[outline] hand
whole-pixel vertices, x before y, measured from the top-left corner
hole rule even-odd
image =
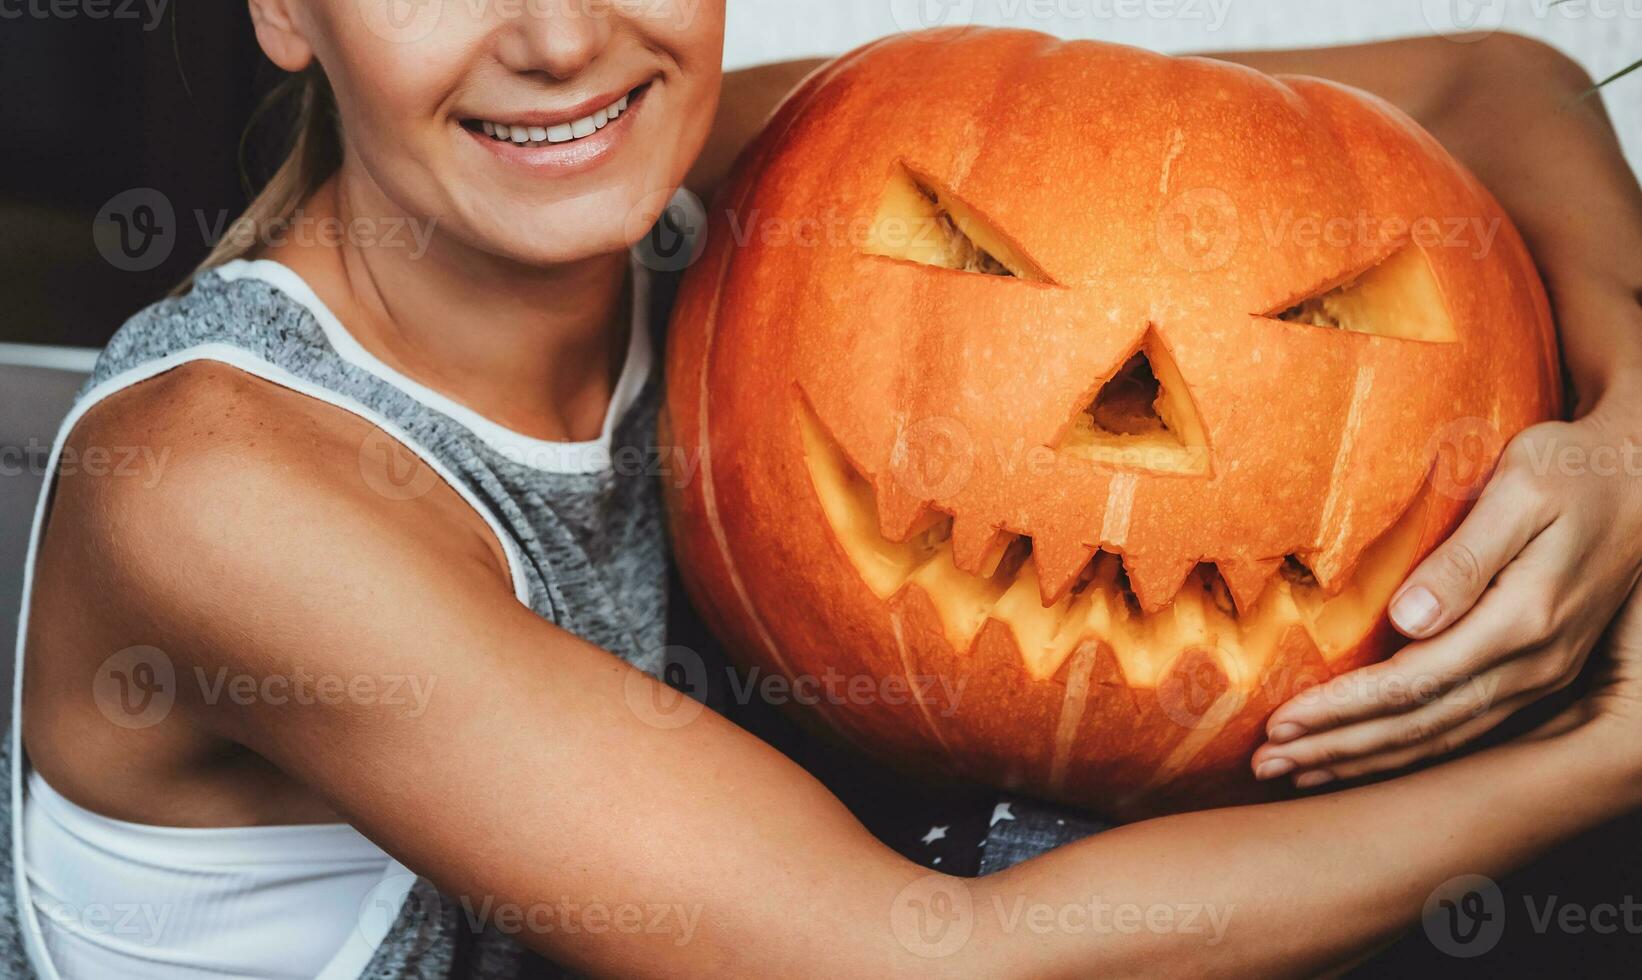
[[[1642,571],[1642,439],[1630,435],[1642,425],[1642,398],[1623,405],[1616,399],[1574,423],[1544,423],[1513,439],[1475,507],[1452,536],[1417,567],[1393,599],[1390,616],[1397,629],[1415,641],[1387,661],[1348,674],[1297,696],[1274,712],[1266,727],[1270,741],[1255,753],[1252,764],[1259,779],[1291,776],[1302,789],[1396,769],[1458,748],[1494,728],[1517,710],[1570,684]],[[1638,623],[1633,643],[1642,648],[1642,623]]]

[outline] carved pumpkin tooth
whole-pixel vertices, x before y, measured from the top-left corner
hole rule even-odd
[[[1003,531],[982,520],[960,516],[954,519],[952,538],[953,560],[957,568],[967,573],[982,577],[991,577],[1007,546],[1016,536]]]
[[[1150,616],[1167,605],[1180,591],[1190,573],[1197,564],[1196,560],[1126,554],[1124,558],[1124,566],[1128,576],[1130,586],[1144,613]]]
[[[1282,565],[1282,559],[1273,558],[1261,560],[1225,560],[1217,563],[1218,573],[1226,585],[1238,610],[1245,611],[1252,609],[1273,577],[1277,574]]]
[[[1052,605],[1060,601],[1077,582],[1081,573],[1091,564],[1095,549],[1084,545],[1075,537],[1051,534],[1044,534],[1034,539],[1034,560],[1037,567],[1042,600],[1045,605]]]
[[[898,480],[889,475],[875,480],[874,489],[876,498],[878,523],[884,537],[892,541],[905,541],[913,534],[930,509],[925,501],[905,491]]]

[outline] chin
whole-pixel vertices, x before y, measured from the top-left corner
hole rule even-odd
[[[641,190],[644,184],[605,188],[571,198],[533,206],[522,203],[487,208],[485,217],[474,222],[474,234],[466,237],[475,248],[524,264],[545,267],[573,263],[624,251],[644,237],[659,218],[676,189],[672,184],[656,190]]]

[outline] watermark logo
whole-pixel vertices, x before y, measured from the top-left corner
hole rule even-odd
[[[360,905],[357,929],[362,938],[373,948],[381,945],[392,933],[395,937],[396,946],[412,957],[426,953],[439,938],[444,908],[438,891],[431,883],[408,872],[387,876],[367,893]],[[395,931],[400,922],[406,923],[400,932]]]
[[[104,716],[116,726],[133,730],[146,729],[158,724],[168,716],[175,702],[177,683],[174,665],[164,652],[152,646],[133,646],[115,653],[103,662],[93,678],[93,699]]]
[[[1497,945],[1504,931],[1505,905],[1502,893],[1496,882],[1483,875],[1463,875],[1449,879],[1432,892],[1424,904],[1422,922],[1426,935],[1440,951],[1458,958],[1472,958],[1486,954]]]
[[[638,262],[650,270],[661,272],[679,272],[694,264],[700,256],[707,240],[708,224],[706,208],[695,194],[682,188],[675,192],[658,191],[646,196],[629,216],[628,238],[637,240],[631,251]]]
[[[393,710],[397,717],[414,719],[424,716],[434,692],[437,677],[405,674],[360,674],[312,673],[300,667],[291,673],[255,674],[218,666],[213,672],[197,665],[180,676],[165,652],[150,646],[133,646],[120,651],[105,660],[93,677],[92,693],[99,710],[115,725],[128,729],[146,729],[163,721],[173,708],[181,686],[191,678],[201,702],[209,707],[225,703],[246,707],[256,705],[309,707],[317,705],[333,706],[346,704]]]
[[[358,456],[359,471],[363,480],[371,490],[388,500],[400,502],[417,499],[428,493],[440,482],[440,478],[420,457],[401,442],[380,429],[373,429],[361,443]]]
[[[1175,197],[1159,212],[1156,224],[1156,241],[1166,259],[1188,272],[1206,272],[1223,268],[1236,253],[1242,235],[1238,209],[1229,194],[1218,188],[1201,187],[1186,191]]]
[[[893,933],[904,949],[916,956],[927,959],[943,958],[959,952],[971,938],[976,923],[971,891],[961,879],[938,874],[929,874],[914,881],[898,893],[891,906],[890,922]]]
[[[92,232],[95,246],[104,259],[115,268],[127,272],[145,272],[155,269],[169,258],[178,238],[177,220],[172,202],[161,192],[152,188],[133,188],[120,193],[105,203],[94,218]]]
[[[892,19],[901,32],[910,34],[937,28],[964,28],[973,24],[975,0],[890,0],[890,11]]]
[[[1490,420],[1478,417],[1463,417],[1449,421],[1432,434],[1426,446],[1427,458],[1434,460],[1429,477],[1435,492],[1453,500],[1473,500],[1480,496],[1492,473],[1505,444],[1505,437]]]
[[[359,10],[367,26],[374,34],[391,43],[415,43],[428,37],[438,25],[446,0],[358,0]]]
[[[1225,723],[1228,709],[1235,706],[1232,701],[1223,702],[1232,685],[1214,650],[1194,649],[1184,654],[1174,668],[1168,671],[1156,690],[1159,708],[1175,723],[1188,730],[1217,728]]]
[[[1498,31],[1503,25],[1506,15],[1506,0],[1420,0],[1421,11],[1426,23],[1434,33],[1466,43],[1482,39]]]
[[[920,500],[939,500],[952,498],[967,485],[973,474],[976,450],[966,427],[956,419],[945,417],[931,417],[911,423],[900,430],[889,461],[892,477],[903,491]]]
[[[644,723],[659,729],[670,730],[684,727],[695,721],[705,709],[709,681],[706,663],[696,651],[684,646],[669,646],[663,648],[655,679],[639,670],[629,671],[623,681],[623,696],[630,710]]]

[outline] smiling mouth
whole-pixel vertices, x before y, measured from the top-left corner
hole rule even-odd
[[[476,134],[481,134],[498,143],[510,143],[517,146],[530,147],[574,143],[594,135],[633,109],[651,86],[647,82],[588,115],[569,121],[548,125],[540,125],[473,118],[461,121],[462,127]]]

